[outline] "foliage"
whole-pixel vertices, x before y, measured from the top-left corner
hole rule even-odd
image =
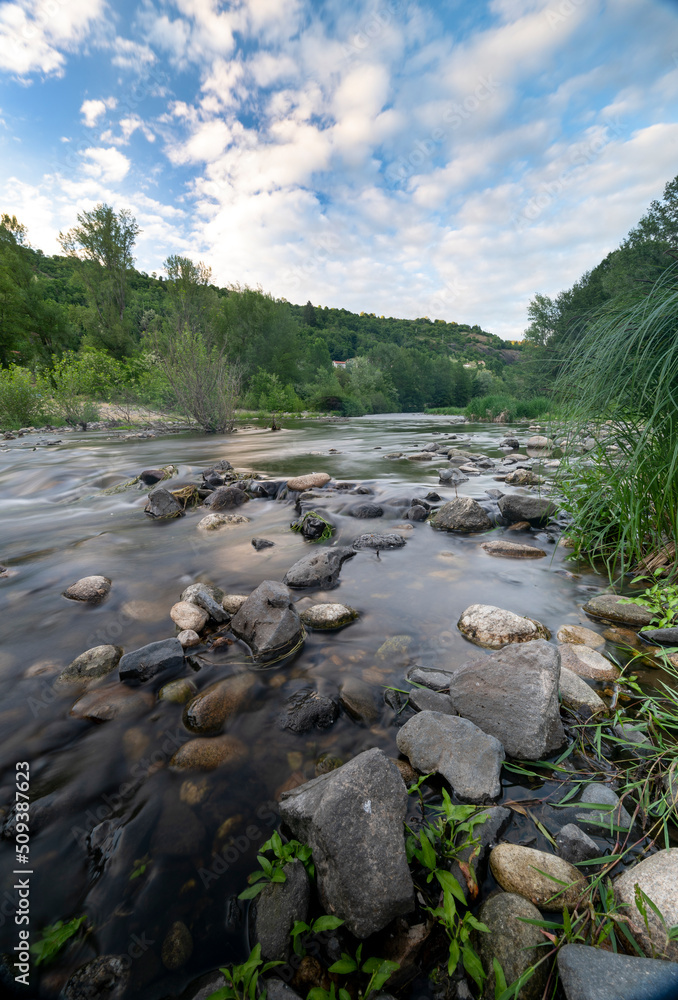
[[[553,407],[553,400],[542,396],[529,400],[519,400],[508,395],[489,395],[478,398],[473,398],[464,411],[468,419],[491,420],[503,414],[506,422],[511,422],[522,419],[533,419],[546,416]]]
[[[348,975],[359,972],[370,976],[366,988],[359,990],[358,996],[363,1000],[367,1000],[371,995],[380,993],[386,983],[392,974],[400,968],[399,963],[375,957],[362,961],[362,952],[363,944],[361,943],[356,950],[355,957],[343,952],[340,959],[331,965],[328,971],[335,974]],[[309,994],[308,1000],[325,1000],[319,995],[315,995],[316,991],[312,990]],[[342,993],[347,994],[346,990],[339,990],[339,1000],[344,1000]]]
[[[89,422],[97,419],[97,410],[93,403],[95,399],[102,400],[107,399],[113,387],[123,382],[124,376],[120,363],[103,351],[89,351],[80,353],[66,352],[46,374],[48,389],[52,404],[61,418],[71,425],[80,425],[84,429]]]
[[[31,425],[40,421],[44,404],[44,386],[42,381],[26,368],[11,364],[8,368],[0,371],[0,426],[18,428]]]
[[[207,1000],[266,1000],[266,989],[259,986],[259,977],[271,969],[284,963],[277,961],[264,963],[261,957],[261,945],[257,944],[244,964],[219,969],[226,979],[226,985],[210,994]]]
[[[302,532],[304,524],[307,519],[312,518],[322,522],[325,526],[319,537],[314,539],[308,539],[313,543],[319,543],[330,539],[334,532],[334,527],[329,521],[316,511],[311,510],[306,512],[296,521],[290,524],[291,531]]]
[[[296,840],[284,842],[277,831],[263,844],[257,857],[261,870],[253,873],[248,878],[249,888],[245,889],[237,898],[242,899],[255,898],[263,889],[266,885],[272,882],[286,882],[286,877],[284,870],[285,865],[296,859],[300,860],[311,878],[316,874],[312,859],[311,847]],[[274,854],[272,860],[263,856],[268,853]]]
[[[678,586],[674,584],[669,585],[656,582],[653,586],[649,587],[641,594],[631,597],[622,598],[623,603],[632,603],[650,610],[653,616],[651,624],[642,628],[666,628],[674,626],[678,617]],[[633,584],[646,580],[648,577],[641,576],[632,580]],[[655,571],[656,576],[663,574],[664,570],[660,568]]]
[[[35,957],[35,965],[42,965],[49,964],[68,941],[76,935],[86,922],[87,916],[82,916],[66,922],[60,920],[44,928],[40,939],[31,944],[30,951]]]
[[[343,919],[334,916],[326,915],[322,915],[309,924],[302,921],[295,921],[294,925],[290,933],[293,943],[293,947],[294,953],[300,957],[305,956],[305,940],[308,936],[336,929],[344,923]]]

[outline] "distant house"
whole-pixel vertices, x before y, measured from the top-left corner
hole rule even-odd
[[[332,363],[335,368],[341,368],[345,369],[347,365],[349,365],[353,362],[354,358],[350,358],[345,361],[333,361]]]

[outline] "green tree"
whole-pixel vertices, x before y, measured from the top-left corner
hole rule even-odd
[[[209,294],[212,275],[211,269],[201,261],[197,264],[188,258],[177,255],[171,255],[165,260],[164,265],[168,278],[166,285],[170,303],[171,321],[176,330],[188,329],[192,332],[205,329],[209,321],[210,313],[215,304],[215,297]]]

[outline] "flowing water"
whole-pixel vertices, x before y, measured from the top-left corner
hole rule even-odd
[[[312,593],[312,602],[341,601],[360,611],[360,620],[338,632],[310,632],[302,651],[257,675],[246,707],[227,729],[247,745],[247,761],[236,768],[178,774],[166,765],[177,747],[190,736],[182,724],[182,704],[136,702],[128,713],[100,724],[68,715],[77,694],[54,686],[56,673],[89,647],[109,642],[129,650],[176,634],[168,612],[186,586],[200,580],[235,594],[247,594],[264,579],[278,580],[310,546],[288,527],[296,514],[289,501],[253,500],[240,509],[251,522],[205,534],[195,527],[205,512],[196,509],[175,520],[153,521],[143,513],[147,490],[137,486],[116,493],[104,492],[148,469],[174,463],[185,481],[224,457],[237,468],[275,479],[318,470],[370,488],[387,511],[381,520],[360,521],[338,510],[358,501],[354,495],[329,501],[338,544],[348,544],[362,531],[390,531],[403,517],[388,499],[425,495],[435,489],[448,500],[455,490],[438,485],[437,463],[386,459],[388,451],[416,451],[428,441],[459,441],[459,446],[500,459],[499,443],[507,428],[490,425],[452,425],[446,417],[400,416],[359,418],[347,422],[293,421],[280,433],[250,426],[224,438],[184,435],[128,441],[107,432],[64,435],[62,445],[36,448],[35,434],[12,442],[0,454],[0,558],[13,573],[0,581],[2,643],[0,650],[0,804],[10,839],[16,762],[31,763],[31,934],[56,920],[86,914],[93,933],[41,977],[32,972],[35,995],[55,996],[69,972],[97,955],[129,955],[131,1000],[175,996],[195,975],[246,954],[245,909],[235,900],[256,864],[256,848],[276,827],[275,802],[281,788],[312,776],[323,753],[345,760],[374,745],[396,757],[397,716],[397,694],[384,696],[386,687],[403,687],[408,663],[453,665],[479,653],[455,628],[460,612],[471,603],[493,604],[538,619],[554,633],[563,624],[588,623],[580,606],[604,581],[587,570],[574,574],[545,532],[529,539],[549,551],[548,559],[520,561],[492,558],[479,547],[488,536],[452,535],[410,521],[405,548],[380,553],[361,552],[343,565],[338,589]],[[278,728],[280,709],[289,694],[307,685],[334,696],[349,676],[368,683],[378,708],[370,721],[357,721],[344,710],[331,728],[298,734]],[[0,841],[0,952],[10,953],[17,942],[14,839]],[[187,671],[199,690],[242,667],[244,653],[237,643],[200,656]],[[161,962],[161,946],[170,926],[179,919],[192,931],[193,956],[172,973]],[[101,573],[113,581],[109,598],[97,608],[64,599],[61,592],[78,578]],[[486,490],[502,486],[489,471],[459,486],[459,493],[487,501]],[[378,649],[392,636],[406,636],[400,651],[379,657]],[[538,847],[547,843],[516,827],[513,838]],[[503,798],[529,797],[533,789],[506,785]],[[88,833],[101,823],[99,853],[87,844]],[[255,552],[251,537],[264,536],[276,545]],[[312,603],[304,592],[295,592],[302,606]]]

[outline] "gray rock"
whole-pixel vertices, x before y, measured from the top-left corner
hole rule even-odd
[[[438,469],[439,481],[442,484],[450,484],[457,485],[462,483],[468,481],[468,476],[464,475],[458,468],[452,467],[453,468]]]
[[[409,669],[406,676],[409,681],[416,684],[421,684],[434,691],[447,691],[448,689],[452,673],[447,671],[418,666],[415,665]]]
[[[300,533],[307,541],[314,542],[319,541],[329,526],[330,534],[334,533],[334,525],[324,518],[316,515],[314,511],[307,511],[304,515],[290,525],[291,529]]]
[[[216,970],[199,977],[189,985],[182,996],[182,1000],[208,1000],[213,993],[224,987],[226,983],[225,978],[220,970]],[[271,1000],[276,1000],[276,998],[271,997]],[[279,1000],[285,1000],[282,996]]]
[[[488,978],[485,984],[483,997],[495,997],[495,978],[493,968],[493,958],[497,959],[502,968],[507,983],[511,985],[531,965],[536,963],[542,956],[544,938],[538,927],[524,921],[542,919],[540,912],[531,902],[514,893],[499,893],[486,900],[477,917],[489,927],[490,933],[477,933],[475,941],[483,966],[488,972]],[[519,993],[519,1000],[541,1000],[548,971],[546,963],[542,963]]]
[[[371,503],[362,503],[352,506],[346,513],[353,517],[361,519],[369,519],[383,516],[384,511],[380,505]]]
[[[92,648],[79,655],[60,673],[56,681],[59,685],[66,684],[88,683],[94,680],[105,676],[115,669],[123,653],[121,647],[110,645],[101,645]]]
[[[581,944],[568,944],[558,951],[558,971],[567,1000],[674,1000],[678,995],[678,963],[626,955]]]
[[[353,717],[369,725],[376,721],[380,713],[380,708],[373,687],[357,677],[350,676],[343,682],[340,692],[340,701],[345,710]]]
[[[546,552],[539,547],[512,542],[505,539],[497,539],[492,541],[483,543],[480,547],[490,555],[504,558],[527,559],[538,559],[546,556]]]
[[[144,509],[145,513],[154,518],[158,519],[175,517],[183,514],[183,508],[180,502],[165,487],[157,487],[148,495],[148,499]]]
[[[111,588],[111,580],[101,575],[94,575],[79,579],[77,582],[70,586],[63,592],[63,596],[71,600],[83,602],[96,605],[102,602],[107,596]]]
[[[542,639],[519,645],[513,644],[488,656],[465,663],[451,676],[449,688],[452,704],[458,712],[501,742],[509,756],[520,759],[537,760],[547,756],[565,743],[565,735],[559,714],[558,691],[560,660],[557,649]]]
[[[422,522],[426,520],[429,513],[426,508],[418,504],[413,504],[404,512],[403,517],[406,520],[418,522]]]
[[[267,992],[267,1000],[301,1000],[300,996],[279,978],[271,978],[265,980],[265,985]]]
[[[647,643],[671,647],[678,646],[678,627],[667,628],[646,629],[638,633],[640,638]]]
[[[296,562],[286,573],[283,582],[290,587],[298,589],[305,588],[318,588],[329,589],[335,587],[343,564],[348,559],[354,556],[356,552],[354,548],[345,546],[325,549],[310,553]]]
[[[487,530],[492,527],[492,523],[486,512],[476,501],[469,497],[459,497],[444,504],[438,509],[431,519],[431,523],[434,527],[446,530],[452,530],[464,532],[478,532]]]
[[[359,618],[358,612],[351,608],[339,603],[322,603],[305,609],[300,612],[300,618],[306,627],[318,630],[332,630],[342,628]]]
[[[602,809],[598,810],[586,809],[576,814],[577,821],[596,827],[601,834],[612,825],[626,830],[632,826],[632,818],[620,801],[615,792],[608,786],[599,782],[591,782],[585,789],[580,799],[581,803],[602,805]]]
[[[468,640],[480,646],[497,649],[510,644],[515,644],[550,638],[550,632],[539,622],[508,610],[489,605],[473,604],[465,609],[458,620],[457,627]]]
[[[229,616],[222,606],[223,592],[217,588],[210,587],[202,583],[198,583],[187,586],[181,595],[181,601],[193,604],[207,612],[210,618],[219,623],[228,621]]]
[[[615,623],[621,623],[637,628],[650,624],[652,620],[652,613],[646,608],[633,604],[625,603],[617,596],[613,594],[601,594],[592,598],[583,606],[583,610],[592,617]]]
[[[574,823],[569,823],[561,828],[555,838],[560,856],[573,865],[600,856],[602,851],[593,840]]]
[[[64,986],[62,994],[63,1000],[122,1000],[128,984],[130,963],[128,956],[104,955],[89,962],[77,969]]]
[[[274,581],[264,581],[252,593],[233,616],[230,626],[233,633],[247,643],[256,661],[265,662],[284,656],[297,646],[304,639],[304,630],[299,617],[293,607],[288,589],[284,585]]]
[[[566,667],[561,664],[559,687],[560,695],[564,703],[578,710],[584,709],[593,714],[607,711],[607,707],[595,690],[589,686],[585,680]]]
[[[555,503],[540,497],[524,495],[513,494],[501,496],[498,503],[502,516],[511,523],[515,522],[526,521],[533,526],[545,526],[549,520],[557,515],[558,509]]]
[[[339,714],[339,707],[337,701],[312,689],[304,689],[291,695],[279,716],[278,722],[280,729],[287,729],[296,733],[304,733],[313,728],[327,728],[333,724]]]
[[[119,675],[121,681],[131,680],[146,681],[161,673],[178,672],[184,667],[184,649],[176,637],[152,643],[126,654],[119,660]]]
[[[186,925],[181,921],[175,921],[167,933],[161,947],[161,959],[164,966],[170,971],[174,971],[182,967],[191,957],[193,950],[193,941],[192,936]]]
[[[351,543],[355,549],[371,549],[380,550],[392,548],[402,548],[406,543],[406,539],[401,535],[394,533],[368,533],[360,536]]]
[[[678,848],[663,849],[626,871],[614,881],[615,895],[619,904],[626,907],[623,911],[629,920],[631,933],[638,942],[646,955],[667,959],[678,963],[678,940],[668,941],[665,927],[678,926],[678,894],[675,889],[678,884]],[[662,923],[650,907],[646,907],[649,934],[643,917],[635,905],[635,884],[651,899],[663,917]]]
[[[250,540],[252,545],[256,551],[260,551],[270,547],[274,547],[275,543],[271,540],[259,537],[254,537]]]
[[[456,714],[447,695],[428,688],[413,688],[410,692],[408,698],[409,702],[416,710],[421,712],[428,711],[440,713],[447,715],[454,715]]]
[[[414,909],[414,888],[406,857],[403,825],[408,805],[407,792],[398,768],[378,748],[363,752],[341,767],[284,794],[279,808],[282,817],[297,838],[311,846],[316,867],[319,895],[324,911],[343,918],[349,932],[362,939],[384,928],[394,917]]]
[[[499,444],[500,449],[505,447],[514,450],[519,448],[520,444],[519,440],[515,437],[511,436],[506,436]]]
[[[215,489],[205,501],[203,506],[207,507],[211,510],[216,512],[235,508],[247,502],[249,498],[245,491],[234,486],[226,486]]]
[[[258,898],[255,925],[255,937],[261,946],[261,954],[265,961],[286,961],[290,956],[292,944],[290,933],[296,921],[307,921],[310,896],[310,885],[308,876],[301,861],[295,860],[284,866],[283,871],[286,876],[286,881],[279,883],[270,883],[263,890]]]
[[[481,802],[498,797],[501,790],[500,773],[505,754],[502,745],[496,738],[489,736],[468,720],[431,711],[423,711],[411,718],[398,732],[396,740],[400,752],[407,756],[413,766],[422,773],[436,771],[445,777],[458,797],[464,801]]]

